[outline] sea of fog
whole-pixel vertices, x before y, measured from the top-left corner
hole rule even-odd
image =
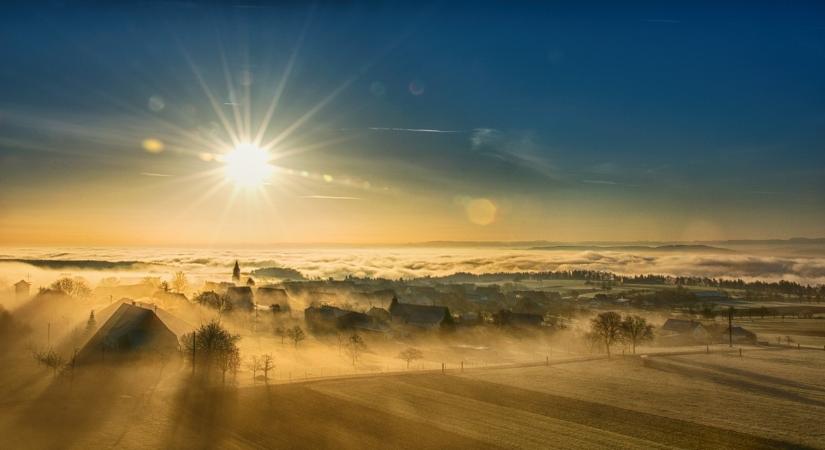
[[[655,274],[735,278],[774,281],[782,279],[815,284],[825,283],[825,255],[808,249],[794,250],[784,246],[773,249],[767,246],[700,251],[648,251],[641,249],[620,250],[593,246],[544,250],[524,248],[501,247],[297,247],[292,246],[276,248],[56,248],[35,247],[25,248],[0,248],[0,287],[22,279],[29,279],[36,285],[45,285],[62,275],[81,276],[94,283],[105,277],[117,277],[125,281],[150,276],[167,277],[180,270],[195,279],[225,278],[236,260],[240,263],[243,273],[266,267],[284,267],[296,269],[308,277],[343,277],[347,275],[394,278],[444,275],[456,272],[522,272],[579,269],[610,271],[621,274],[651,273]]]

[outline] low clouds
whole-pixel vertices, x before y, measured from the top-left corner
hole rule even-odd
[[[816,284],[825,283],[825,257],[785,257],[739,254],[659,254],[625,251],[539,251],[490,248],[305,248],[287,248],[267,250],[175,250],[169,249],[145,250],[111,249],[105,250],[61,251],[58,260],[111,261],[139,261],[162,275],[181,269],[190,274],[219,279],[224,272],[228,274],[235,259],[239,260],[244,270],[275,266],[294,268],[311,277],[341,277],[349,275],[392,278],[448,275],[457,272],[483,273],[488,272],[525,272],[582,269],[608,271],[629,275],[646,273],[672,275],[736,278],[771,281],[785,280]],[[23,250],[14,254],[14,258],[46,258],[56,253],[38,250]],[[7,269],[0,265],[0,271],[7,275]],[[97,263],[95,269],[102,268]]]

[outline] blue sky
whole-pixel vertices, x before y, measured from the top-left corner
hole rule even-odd
[[[176,132],[212,133],[230,141],[195,74],[199,73],[232,125],[232,105],[248,105],[254,129],[285,77],[282,94],[266,137],[273,137],[305,117],[276,150],[278,167],[318,175],[319,184],[304,180],[270,189],[268,202],[230,206],[271,210],[249,236],[268,241],[315,241],[302,228],[338,241],[388,240],[395,228],[399,240],[438,239],[688,239],[822,235],[825,197],[825,7],[813,2],[577,4],[433,4],[425,3],[271,6],[259,1],[207,6],[182,2],[150,2],[139,5],[7,7],[0,20],[0,132],[0,155],[6,174],[0,182],[0,223],[14,242],[94,241],[87,233],[31,233],[46,222],[77,220],[58,208],[29,211],[33,202],[53,202],[122,224],[139,212],[152,222],[165,217],[158,201],[181,189],[164,185],[208,169],[191,156],[199,151]],[[481,224],[468,221],[463,209],[471,199],[489,199],[495,206],[494,220]],[[144,137],[160,137],[169,149],[158,156],[140,150]],[[103,187],[118,194],[92,204],[87,196]],[[207,230],[203,215],[180,218],[189,227]],[[272,214],[281,217],[277,237],[264,233]],[[405,225],[424,210],[429,216],[424,227]],[[130,197],[117,182],[141,188]],[[206,204],[224,211],[220,195]],[[325,173],[347,183],[323,183]],[[240,233],[230,221],[220,227]],[[152,99],[161,99],[162,108],[152,108]],[[237,98],[248,85],[250,98]],[[107,242],[124,238],[115,232]],[[318,196],[330,201],[306,202]]]

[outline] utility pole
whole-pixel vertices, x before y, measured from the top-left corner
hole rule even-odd
[[[729,307],[728,315],[729,327],[729,347],[733,348],[732,347],[732,320],[734,309],[733,307]]]

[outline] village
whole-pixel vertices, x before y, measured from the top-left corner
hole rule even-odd
[[[183,273],[175,273],[167,282],[156,278],[129,284],[105,280],[93,290],[78,279],[65,278],[31,295],[29,282],[22,280],[14,285],[16,299],[24,303],[13,315],[37,328],[33,334],[42,340],[44,324],[47,329],[45,347],[62,349],[61,361],[76,363],[121,359],[122,354],[180,353],[184,337],[197,325],[217,319],[239,336],[270,336],[295,339],[295,347],[309,335],[321,340],[334,336],[379,343],[413,341],[424,338],[495,342],[497,337],[478,338],[480,332],[542,339],[543,346],[551,349],[553,339],[564,335],[567,350],[588,354],[603,353],[613,346],[634,354],[638,345],[666,348],[683,346],[738,345],[802,345],[788,335],[760,335],[748,329],[755,315],[794,316],[785,306],[770,310],[764,307],[733,308],[729,294],[720,290],[699,290],[687,293],[693,302],[674,300],[663,306],[653,293],[634,296],[632,291],[610,291],[601,284],[578,291],[532,288],[510,284],[445,283],[357,278],[307,280],[298,273],[282,269],[275,272],[295,279],[275,279],[257,274],[271,274],[274,269],[254,270],[244,274],[237,260],[226,280],[204,280],[200,289],[192,289]],[[636,319],[649,329],[631,342],[615,337],[600,338],[594,327],[604,314]],[[797,307],[795,317],[811,317],[816,307]],[[43,311],[60,311],[61,320],[44,320]],[[97,306],[84,312],[81,305]]]

